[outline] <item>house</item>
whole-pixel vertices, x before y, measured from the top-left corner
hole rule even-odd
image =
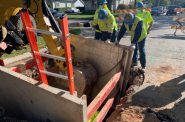
[[[51,0],[52,2],[52,8],[58,8],[73,7],[84,7],[86,11],[91,11],[96,10],[98,6],[98,2],[97,1],[99,0]],[[134,4],[134,0],[111,0],[113,1],[112,5],[112,9],[115,10],[116,10],[119,4]]]
[[[83,0],[52,0],[52,6],[53,10],[55,8],[60,8],[73,7],[84,7],[84,3]]]
[[[84,7],[84,3],[85,4],[83,0],[76,0],[74,3],[74,7]]]
[[[97,0],[84,0],[85,6],[85,10],[89,11],[94,10],[96,10],[98,6]],[[112,9],[115,10],[116,10],[119,4],[128,4],[126,5],[130,4],[134,4],[134,1],[136,0],[111,0],[113,1],[112,5]]]
[[[133,5],[135,1],[136,0],[114,0],[113,2],[112,9],[115,10],[116,10],[119,4],[122,4],[131,5],[129,4]]]

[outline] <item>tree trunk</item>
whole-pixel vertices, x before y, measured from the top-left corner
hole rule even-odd
[[[136,6],[137,0],[135,0],[134,4],[134,8],[136,8]]]
[[[107,2],[107,5],[110,11],[111,9],[112,11],[112,6],[113,0],[107,0],[108,4]]]

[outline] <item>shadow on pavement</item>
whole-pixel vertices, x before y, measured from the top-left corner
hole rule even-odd
[[[153,114],[154,112],[157,116],[157,113],[159,113],[159,116],[165,116],[162,118],[168,117],[168,115],[173,118],[175,118],[175,120],[168,121],[166,122],[185,122],[185,97],[182,98],[182,94],[185,90],[185,74],[178,77],[168,81],[164,83],[159,86],[149,86],[146,88],[136,93],[132,96],[132,103],[130,103],[134,106],[137,106],[149,108],[152,110],[153,108],[157,108],[166,106],[167,105],[173,108],[171,109],[166,109],[155,113],[154,111]],[[143,122],[149,122],[146,116],[146,119],[143,120]],[[175,101],[175,105],[171,103]],[[146,113],[143,114],[147,114],[147,111]],[[164,114],[164,115],[161,114],[165,113]],[[172,118],[168,119],[170,120]],[[184,100],[181,100],[182,99]]]
[[[133,103],[134,105],[138,105],[140,106],[153,108],[156,107],[162,107],[170,103],[175,101],[181,97],[182,97],[181,93],[185,91],[185,74],[181,76],[174,79],[168,81],[164,83],[159,86],[155,86],[153,85],[148,87],[133,95],[132,100],[133,98]],[[137,103],[134,103],[134,101],[137,101]],[[139,99],[139,103],[138,101]],[[140,104],[141,103],[143,104]]]
[[[185,33],[183,37],[183,35],[179,35],[175,36],[172,34],[165,34],[157,37],[149,37],[152,38],[161,38],[159,39],[163,38],[166,39],[170,39],[175,40],[173,39],[178,40],[185,40]]]
[[[185,122],[185,99],[180,100],[176,105],[175,103],[175,106],[171,109],[166,109],[159,112],[161,113],[166,113],[173,117],[174,119],[175,117],[175,122]]]
[[[173,108],[169,109],[166,109],[156,112],[151,109],[149,109],[149,108],[144,111],[143,113],[145,116],[145,118],[141,121],[144,122],[185,122],[185,111],[184,106],[185,108],[184,104],[185,106],[185,99],[180,100],[177,104],[175,104]]]

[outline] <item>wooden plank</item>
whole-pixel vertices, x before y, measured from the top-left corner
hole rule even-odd
[[[101,110],[98,115],[94,121],[95,122],[102,122],[105,117],[110,109],[114,101],[114,98],[110,98],[112,99],[109,99]]]
[[[107,97],[116,85],[118,82],[120,78],[121,74],[121,72],[119,72],[115,74],[111,79],[99,93],[95,98],[90,104],[87,109],[87,113],[88,121],[92,116],[102,104]]]

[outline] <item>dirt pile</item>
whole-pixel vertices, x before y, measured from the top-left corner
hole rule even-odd
[[[111,116],[112,117],[108,118],[107,122],[176,122],[174,118],[172,118],[168,115],[159,111],[159,113],[157,110],[153,110],[149,108],[144,108],[136,106],[132,106],[126,105],[128,106],[121,107],[121,106],[115,111],[114,112]]]
[[[145,73],[146,77],[144,84],[140,86],[136,85],[132,85],[127,91],[127,95],[123,98],[122,99],[120,103],[117,107],[116,109],[107,120],[107,122],[175,122],[177,119],[173,116],[171,111],[165,111],[166,107],[164,108],[163,104],[166,105],[166,103],[171,102],[166,98],[168,98],[172,99],[169,97],[165,98],[164,96],[171,96],[171,86],[173,89],[174,85],[170,82],[175,82],[174,80],[172,81],[168,81],[169,79],[173,79],[172,70],[174,71],[173,68],[166,66],[162,66],[164,67],[154,68],[153,67],[154,71],[149,73],[147,71],[146,75]],[[165,77],[164,74],[166,74],[170,77]],[[157,83],[161,84],[158,87]],[[155,85],[157,86],[153,86],[153,82]],[[155,70],[155,75],[153,74],[154,72]],[[170,89],[170,92],[167,90]],[[168,94],[165,93],[168,92]],[[166,100],[166,102],[163,101]]]

